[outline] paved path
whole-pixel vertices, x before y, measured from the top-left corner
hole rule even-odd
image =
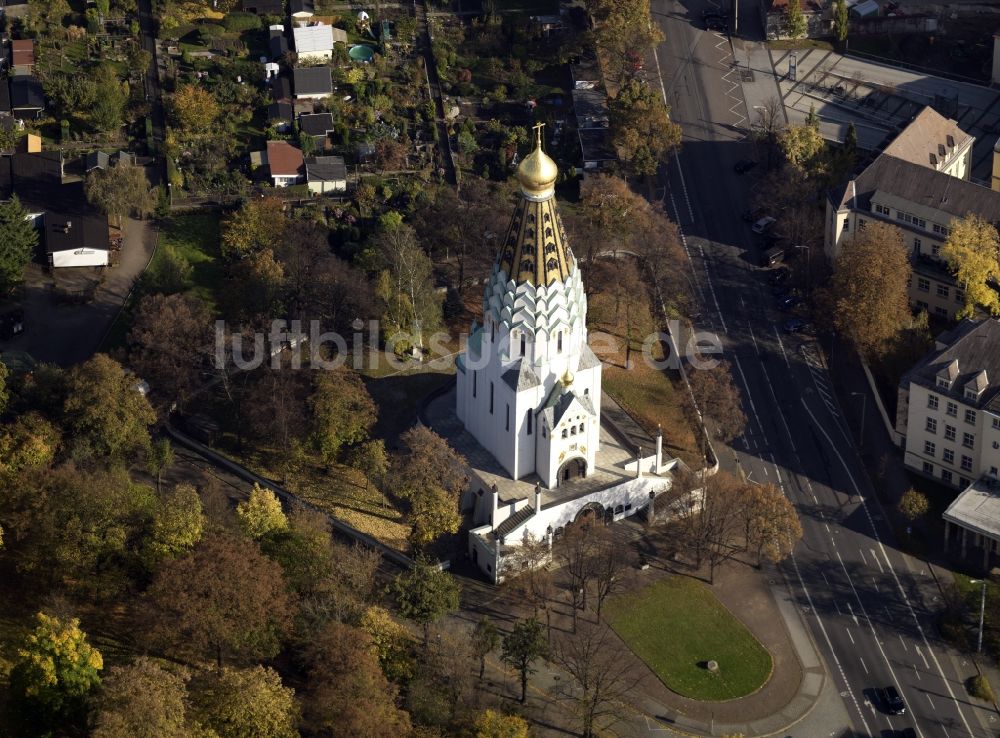
[[[106,268],[62,268],[46,274],[37,263],[29,267],[22,303],[25,311],[25,332],[11,341],[0,343],[0,350],[24,351],[40,362],[50,362],[65,366],[83,361],[95,352],[153,255],[157,239],[157,231],[152,221],[129,219],[119,265]],[[80,285],[100,279],[103,272],[103,280],[92,301],[84,304],[57,303],[51,291],[55,284],[73,283]]]

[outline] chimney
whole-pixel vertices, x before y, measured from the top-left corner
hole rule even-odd
[[[637,448],[636,464],[637,462],[636,478],[642,478],[643,474],[642,473],[641,465],[642,461],[642,450],[641,446]]]
[[[663,441],[662,428],[658,423],[658,430],[656,438],[655,467],[656,473],[659,473],[662,467],[663,461]]]
[[[498,509],[498,503],[499,497],[497,485],[494,483],[491,488],[490,494],[491,498],[491,506],[490,523],[495,526],[494,520]]]
[[[534,510],[536,514],[540,513],[542,508],[542,493],[539,484],[536,484],[534,490]]]

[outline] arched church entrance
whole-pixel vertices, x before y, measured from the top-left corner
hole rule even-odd
[[[585,527],[593,524],[597,522],[605,522],[606,514],[604,507],[600,503],[592,501],[588,503],[578,511],[574,519],[573,524],[575,526]]]
[[[585,459],[577,457],[566,461],[559,469],[558,474],[558,478],[561,483],[570,481],[574,479],[585,477],[587,469],[587,463]]]

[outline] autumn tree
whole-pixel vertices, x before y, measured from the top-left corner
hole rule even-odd
[[[157,502],[150,534],[147,544],[148,556],[154,563],[166,558],[178,557],[190,551],[201,539],[206,522],[202,509],[201,499],[196,489],[191,484],[178,484],[162,496]]]
[[[119,78],[116,66],[106,62],[100,64],[88,75],[94,84],[94,99],[88,110],[90,121],[95,129],[104,133],[112,133],[121,127],[124,122],[125,109],[128,102],[127,87]]]
[[[679,146],[681,141],[681,127],[670,120],[669,109],[659,93],[644,81],[634,78],[627,81],[609,103],[609,114],[612,142],[621,157],[633,172],[639,175],[651,175],[655,173],[660,162]]]
[[[127,340],[131,365],[142,378],[148,381],[153,391],[171,401],[175,401],[182,407],[199,385],[204,361],[212,352],[212,329],[211,318],[203,302],[195,296],[176,294],[170,295],[154,294],[143,297],[139,303]]]
[[[790,556],[803,533],[800,520],[793,504],[778,487],[772,484],[752,484],[744,488],[744,513],[746,517],[745,545],[755,553],[758,569],[763,559],[778,563]]]
[[[184,669],[166,669],[149,657],[139,657],[130,664],[112,667],[105,676],[91,712],[92,738],[192,738],[193,728],[186,688],[188,676]]]
[[[192,684],[191,693],[198,721],[220,738],[298,738],[299,711],[292,688],[284,686],[278,672],[259,665],[245,669],[222,667],[218,670],[201,672]]]
[[[512,631],[503,638],[501,650],[503,662],[517,670],[520,676],[521,688],[520,700],[522,704],[526,701],[528,678],[535,671],[534,666],[535,661],[548,654],[548,646],[542,626],[534,618],[525,620],[518,620],[514,625]]]
[[[70,369],[67,380],[68,395],[63,408],[66,429],[72,441],[74,454],[81,457],[123,459],[140,449],[148,447],[150,440],[148,427],[156,421],[156,415],[145,396],[138,391],[138,378],[125,372],[122,366],[105,354],[96,354],[91,359]]]
[[[116,165],[104,169],[98,168],[88,173],[85,183],[85,191],[88,201],[117,222],[122,231],[126,230],[126,217],[130,215],[145,216],[153,210],[154,200],[151,187],[144,168],[121,159]]]
[[[395,492],[410,503],[411,540],[418,546],[425,546],[443,534],[457,532],[459,524],[458,501],[467,484],[466,461],[451,448],[445,440],[423,425],[418,425],[405,432],[401,437],[408,450],[407,454],[397,457],[393,466],[392,479]]]
[[[720,565],[735,556],[743,550],[745,528],[747,492],[743,483],[731,474],[722,471],[702,481],[700,490],[696,491],[697,501],[681,514],[674,517],[671,522],[677,536],[691,551],[699,567],[707,561],[709,568],[709,582],[714,584],[714,574]]]
[[[1000,294],[994,286],[1000,278],[1000,236],[993,224],[978,214],[969,213],[964,217],[951,221],[948,238],[941,249],[941,257],[948,263],[965,295],[965,304],[957,317],[972,317],[978,305],[994,316],[1000,315]]]
[[[487,656],[495,651],[500,646],[500,633],[489,617],[484,615],[476,624],[472,632],[471,643],[473,655],[479,662],[479,680],[482,681],[484,677]]]
[[[160,492],[163,472],[173,463],[174,457],[173,448],[168,438],[164,437],[159,439],[151,444],[147,452],[146,458],[147,470],[156,480],[156,488],[158,494]]]
[[[721,361],[713,367],[695,367],[687,374],[692,395],[702,416],[711,418],[714,423],[715,436],[726,444],[741,436],[745,430],[747,419],[743,409],[741,392],[733,380],[729,362]],[[702,434],[696,431],[701,439]]]
[[[902,496],[898,504],[898,510],[910,523],[926,515],[929,509],[929,502],[927,497],[922,493],[910,487]]]
[[[486,709],[477,717],[473,726],[475,738],[530,738],[529,723],[522,717],[497,711],[492,709]]]
[[[0,291],[5,292],[15,285],[23,281],[25,269],[32,259],[38,244],[38,232],[28,219],[28,215],[15,194],[0,203]]]
[[[866,227],[844,242],[834,264],[834,270],[829,289],[832,320],[837,330],[846,337],[864,357],[869,359],[882,355],[887,345],[910,323],[908,288],[912,269],[901,231],[894,226],[870,221]]]
[[[12,693],[23,700],[35,718],[36,727],[46,726],[64,728],[81,721],[84,702],[87,696],[100,682],[99,672],[104,668],[101,653],[88,643],[86,634],[80,629],[78,618],[66,620],[40,612],[36,616],[36,626],[17,650],[10,680]]]
[[[777,138],[779,146],[788,164],[810,177],[819,177],[825,172],[826,164],[826,144],[817,126],[807,124],[790,126],[779,133]],[[799,1],[790,0],[790,4]]]
[[[250,199],[223,222],[222,235],[222,254],[228,259],[239,259],[264,250],[276,248],[279,244],[288,221],[284,211],[284,202],[275,196],[256,199]]]
[[[307,412],[308,408],[309,378],[304,372],[291,370],[286,364],[275,368],[268,368],[257,371],[244,399],[252,429],[258,438],[275,446],[285,459],[289,458],[293,447],[306,441],[308,426]]]
[[[419,723],[444,728],[460,723],[471,701],[473,685],[468,678],[473,661],[470,639],[470,629],[464,624],[449,624],[435,628],[428,646],[421,655],[415,677],[408,685],[406,705],[412,717]]]
[[[218,104],[212,93],[202,86],[188,83],[180,85],[169,101],[169,108],[172,122],[185,134],[205,134],[209,133],[220,112]]]
[[[385,449],[384,439],[372,439],[356,446],[350,454],[349,463],[352,467],[360,471],[365,477],[365,485],[366,491],[370,490],[370,485],[373,480],[381,487],[389,468],[389,458]]]
[[[786,35],[793,39],[800,38],[807,34],[807,21],[803,13],[802,4],[801,0],[788,0],[784,21],[785,31]]]
[[[432,262],[418,242],[414,229],[403,222],[398,214],[391,212],[382,216],[373,243],[381,268],[376,294],[384,305],[385,336],[395,342],[397,350],[424,346],[424,338],[439,327],[442,316],[442,296],[436,292]]]
[[[533,609],[533,616],[537,618],[540,610],[545,610],[547,631],[551,633],[551,601],[554,597],[555,582],[552,573],[546,566],[553,559],[548,540],[537,538],[526,531],[520,543],[510,554],[503,557],[502,564],[502,573],[505,584],[515,589],[530,603]]]
[[[412,679],[415,671],[415,665],[413,656],[412,639],[408,630],[394,619],[387,609],[372,604],[365,611],[359,620],[359,626],[371,640],[371,650],[377,657],[382,670],[386,677],[395,683],[405,683]]]
[[[577,717],[583,738],[592,738],[623,717],[623,706],[642,679],[630,660],[621,656],[615,636],[607,626],[586,624],[576,635],[559,637],[553,651],[552,658],[570,677],[570,681],[557,687],[559,698],[568,704],[572,713]]]
[[[186,659],[214,658],[220,668],[224,658],[246,661],[274,657],[294,613],[294,603],[287,591],[280,566],[263,555],[254,541],[214,534],[203,539],[188,556],[164,562],[146,595],[144,620],[147,624],[147,640],[152,647]]]
[[[236,508],[236,513],[241,531],[251,539],[258,540],[275,531],[283,531],[288,529],[288,520],[276,495],[271,489],[262,487],[255,482],[247,500],[241,501]]]
[[[155,497],[151,488],[134,482],[123,467],[86,469],[67,463],[41,474],[20,476],[22,508],[13,511],[10,519],[21,539],[17,548],[17,561],[19,568],[41,579],[65,584],[93,595],[106,597],[119,591],[127,582],[127,575],[136,563],[134,547],[146,529],[154,507]]]
[[[408,714],[397,707],[398,689],[385,676],[376,657],[370,637],[363,631],[342,623],[331,622],[310,642],[303,656],[308,676],[308,690],[305,696],[305,722],[316,734],[349,735],[361,738],[395,738],[409,733],[410,723]]]
[[[657,23],[651,22],[649,3],[641,0],[587,0],[585,5],[594,22],[594,40],[602,52],[602,59],[606,61],[608,77],[616,81],[636,76],[636,60],[644,58],[645,54],[664,38]]]
[[[393,580],[392,591],[396,599],[400,614],[422,626],[423,630],[425,649],[428,641],[430,624],[435,622],[448,613],[458,608],[460,587],[457,581],[449,574],[426,559],[418,557],[409,571],[399,575]]]
[[[329,371],[320,371],[314,375],[313,392],[309,399],[311,413],[313,442],[328,468],[336,461],[343,447],[366,441],[377,419],[377,409],[365,385],[358,374],[349,368],[341,366]]]

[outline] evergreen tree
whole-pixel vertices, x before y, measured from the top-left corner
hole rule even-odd
[[[788,0],[785,20],[786,32],[789,37],[795,39],[805,36],[808,28],[806,19],[803,13],[801,0]]]
[[[846,41],[848,34],[848,9],[846,4],[846,0],[836,0],[834,10],[834,36],[841,45]]]
[[[38,233],[27,219],[27,213],[15,195],[10,200],[0,203],[0,289],[6,290],[23,280],[25,268],[30,261],[38,242]]]

